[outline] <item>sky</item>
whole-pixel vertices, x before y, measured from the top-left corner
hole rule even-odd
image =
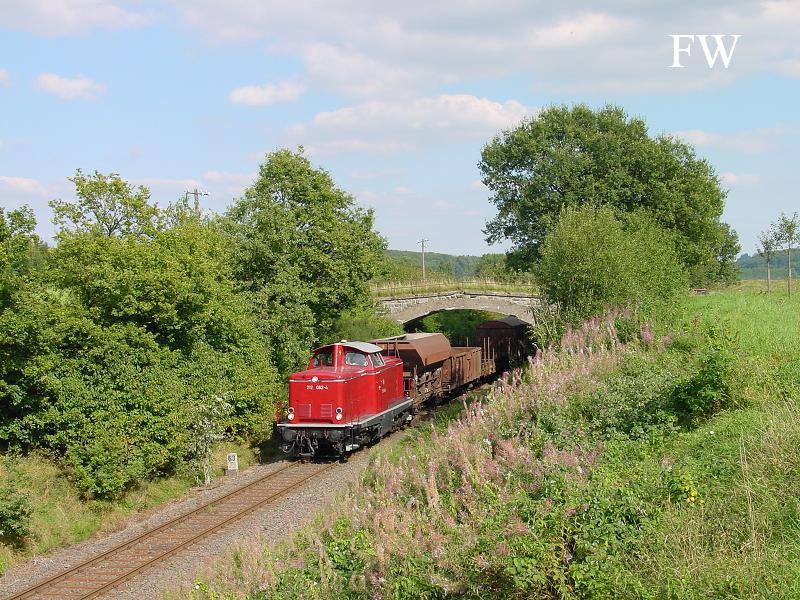
[[[313,164],[329,171],[338,185],[375,212],[376,227],[394,249],[414,250],[423,236],[430,251],[465,255],[504,251],[506,244],[487,245],[482,230],[496,212],[478,170],[481,148],[498,134],[552,104],[617,104],[646,121],[652,135],[671,134],[691,143],[715,168],[728,194],[724,219],[738,231],[744,252],[754,253],[758,234],[782,213],[800,210],[800,116],[800,0],[614,1],[463,0],[380,2],[364,0],[0,0],[0,206],[10,210],[27,203],[36,212],[39,234],[49,240],[53,234],[48,200],[75,197],[69,178],[77,169],[116,173],[151,190],[153,200],[164,206],[194,188],[208,192],[200,204],[220,213],[251,183],[266,153],[281,147],[302,148]],[[716,61],[710,66],[701,42]]]

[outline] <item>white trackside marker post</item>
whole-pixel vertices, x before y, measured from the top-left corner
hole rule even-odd
[[[235,453],[227,453],[227,464],[226,475],[234,475],[238,474],[239,469],[238,462],[238,455]]]

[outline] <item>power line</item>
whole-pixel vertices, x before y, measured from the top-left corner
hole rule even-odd
[[[205,190],[199,190],[196,188],[192,190],[185,190],[185,197],[188,203],[189,194],[194,196],[194,210],[197,215],[200,215],[199,198],[201,196],[209,196],[210,194]]]
[[[423,238],[416,243],[421,244],[422,252],[422,277],[424,281],[426,277],[425,254],[425,244],[431,240]]]

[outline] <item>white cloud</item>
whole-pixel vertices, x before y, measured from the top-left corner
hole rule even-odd
[[[237,88],[230,92],[229,99],[232,103],[238,104],[255,105],[268,105],[280,103],[290,102],[296,99],[305,92],[305,85],[300,82],[294,81],[286,81],[277,83],[267,83],[260,85],[250,85]]]
[[[0,175],[0,186],[17,193],[36,196],[44,196],[48,194],[48,188],[40,182],[34,179],[20,177]]]
[[[10,76],[7,70],[3,68],[0,68],[0,87],[4,87],[8,85],[10,80]]]
[[[368,99],[430,95],[435,86],[506,76],[527,77],[536,89],[590,92],[647,91],[671,92],[724,86],[741,76],[768,71],[795,74],[797,54],[796,32],[800,19],[797,0],[732,0],[725,2],[632,3],[628,0],[607,0],[599,9],[596,1],[576,0],[566,5],[542,0],[500,0],[490,4],[473,1],[442,0],[434,5],[416,0],[399,3],[376,3],[365,0],[330,0],[323,10],[307,3],[269,3],[250,0],[171,0],[184,23],[217,40],[267,41],[270,50],[303,59],[311,84],[353,97]],[[688,69],[668,69],[672,59],[671,33],[723,31],[743,35],[729,69],[708,69],[697,47]]]
[[[149,188],[155,192],[168,193],[183,192],[195,189],[204,190],[204,185],[200,180],[188,178],[184,179],[178,178],[167,178],[151,177],[136,181],[137,184],[143,185]]]
[[[51,73],[45,73],[38,76],[36,81],[39,88],[46,92],[68,100],[79,99],[94,100],[106,90],[105,85],[95,82],[88,78],[82,76],[72,79],[67,78]]]
[[[684,130],[674,132],[673,135],[680,138],[690,144],[697,146],[705,146],[718,145],[722,138],[720,134],[702,130]]]
[[[244,190],[252,184],[257,177],[257,173],[239,173],[211,170],[203,174],[202,179],[209,184],[209,187],[219,186],[228,194],[235,196],[242,194]]]
[[[216,170],[208,170],[199,177],[193,178],[148,177],[137,180],[136,183],[148,187],[151,191],[154,198],[161,201],[170,201],[178,197],[183,196],[185,192],[197,189],[206,195],[199,202],[214,202],[221,199],[240,195],[256,178],[257,173],[239,173]]]
[[[368,170],[358,169],[350,171],[348,175],[353,179],[358,180],[369,180],[387,178],[403,177],[406,174],[401,170],[397,169],[387,168],[388,169]]]
[[[476,180],[471,183],[469,187],[471,190],[480,192],[484,193],[488,192],[487,186],[480,180]]]
[[[150,15],[126,9],[122,6],[123,2],[104,0],[4,0],[0,13],[0,27],[27,31],[44,35],[61,35],[81,33],[94,29],[114,30],[142,26],[152,22]]]
[[[345,139],[323,140],[304,143],[304,147],[308,156],[321,156],[342,153],[364,153],[387,154],[409,151],[414,149],[413,144],[389,141],[343,138]],[[310,139],[305,132],[305,129],[293,129],[294,135],[301,137],[306,135],[306,139]]]
[[[318,113],[310,122],[290,128],[289,134],[295,142],[305,145],[312,154],[336,151],[363,152],[392,152],[407,151],[424,145],[469,140],[483,140],[500,130],[514,125],[535,112],[514,100],[501,102],[465,94],[458,94],[396,101],[371,101],[333,111]]]
[[[256,177],[257,173],[250,173],[249,174],[211,170],[205,172],[202,176],[203,180],[216,183],[232,184],[244,186],[250,185]]]
[[[786,75],[793,77],[800,77],[800,59],[786,59],[780,63],[780,71]]]
[[[553,24],[534,28],[532,37],[536,46],[543,48],[559,48],[592,44],[615,37],[634,26],[633,20],[616,18],[604,13],[583,13],[574,18],[562,20]]]
[[[328,43],[312,43],[303,50],[303,57],[308,74],[321,86],[350,96],[371,97],[390,94],[395,95],[405,95],[410,93],[422,82],[441,82],[444,78],[442,73],[437,73],[424,66],[403,66],[376,59],[348,48],[342,48]]]
[[[722,183],[727,186],[734,187],[734,186],[753,185],[760,182],[760,177],[756,175],[746,174],[737,174],[730,172],[725,172],[720,175]]]
[[[700,147],[708,147],[748,154],[758,154],[770,152],[780,147],[780,138],[786,134],[786,129],[780,125],[775,127],[747,130],[733,133],[723,134],[715,132],[702,130],[687,130],[674,132],[673,135],[692,145]]]

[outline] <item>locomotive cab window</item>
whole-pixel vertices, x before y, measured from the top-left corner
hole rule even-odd
[[[355,366],[367,366],[367,360],[366,355],[359,352],[348,351],[345,355],[345,364]]]
[[[321,352],[314,356],[313,363],[314,367],[327,366],[333,366],[333,357],[332,353],[328,352]]]
[[[385,364],[383,359],[380,353],[377,352],[370,355],[372,360],[372,363],[374,367],[379,367],[384,365]]]

